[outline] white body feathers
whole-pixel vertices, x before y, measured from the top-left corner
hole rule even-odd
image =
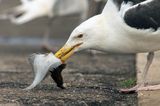
[[[91,18],[81,24],[76,28],[74,30],[71,34],[67,42],[66,41],[66,45],[75,45],[81,42],[83,42],[83,43],[79,48],[77,51],[79,50],[88,49],[94,49],[108,52],[125,53],[133,53],[150,52],[160,50],[160,30],[155,31],[152,29],[137,29],[129,26],[124,22],[123,15],[124,15],[126,10],[133,7],[132,6],[131,4],[123,4],[123,8],[119,11],[115,4],[114,4],[112,0],[108,0],[108,1],[102,13]],[[76,37],[81,34],[85,35],[84,36],[83,38],[79,39]]]
[[[107,33],[106,50],[113,52],[131,53],[149,52],[159,50],[160,48],[160,30],[155,31],[152,29],[139,29],[133,28],[129,26],[124,22],[123,17],[122,17],[126,10],[130,8],[132,8],[132,6],[129,2],[129,4],[123,4],[123,6],[124,8],[119,11],[118,10],[112,0],[109,0],[105,8],[102,14],[102,17],[105,17],[106,28]],[[149,1],[151,0],[147,0]]]

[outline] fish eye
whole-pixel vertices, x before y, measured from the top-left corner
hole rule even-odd
[[[81,34],[76,37],[78,38],[82,38],[83,36],[83,34]]]

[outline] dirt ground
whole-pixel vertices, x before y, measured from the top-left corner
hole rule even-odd
[[[73,106],[77,105],[82,106],[129,106],[137,106],[137,94],[133,94],[125,95],[118,92],[118,89],[121,88],[121,82],[132,77],[135,77],[135,66],[132,64],[135,64],[135,60],[134,55],[128,55],[106,54],[99,54],[94,57],[87,53],[80,53],[73,56],[67,63],[67,67],[63,73],[65,85],[68,87],[64,90],[57,88],[55,84],[49,76],[39,85],[34,89],[30,91],[25,91],[21,89],[25,88],[32,82],[33,78],[33,73],[30,66],[27,61],[27,56],[31,53],[1,53],[0,58],[1,58],[0,63],[0,76],[1,80],[0,81],[0,105],[12,106],[16,106],[18,105],[23,106],[34,105],[57,106],[62,105],[69,106]]]

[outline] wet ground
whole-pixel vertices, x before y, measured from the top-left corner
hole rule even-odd
[[[63,73],[65,84],[68,88],[64,90],[57,88],[55,84],[49,76],[39,85],[34,89],[30,91],[25,91],[21,89],[25,88],[32,82],[33,78],[33,73],[30,66],[27,61],[27,57],[29,53],[4,53],[2,52],[0,56],[1,60],[0,61],[0,76],[1,80],[0,81],[0,104],[6,104],[14,106],[21,105],[26,105],[24,106],[33,105],[58,106],[60,105],[73,106],[77,105],[82,106],[88,106],[86,105],[95,106],[102,106],[100,105],[107,106],[137,106],[137,94],[131,94],[127,95],[119,93],[118,89],[122,87],[121,82],[132,77],[135,77],[135,66],[132,64],[135,64],[135,60],[133,55],[127,56],[129,55],[105,54],[99,54],[94,57],[86,53],[80,53],[75,55],[69,60],[66,68]]]

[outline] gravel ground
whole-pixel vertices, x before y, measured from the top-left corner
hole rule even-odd
[[[39,85],[34,89],[30,91],[23,91],[22,89],[28,86],[32,82],[33,78],[33,73],[30,66],[27,61],[28,54],[23,54],[12,53],[14,54],[6,53],[1,53],[0,58],[1,58],[0,63],[0,79],[1,77],[0,84],[0,104],[5,104],[11,106],[24,105],[26,106],[31,105],[60,106],[58,105],[73,106],[77,105],[82,106],[113,106],[137,106],[137,94],[131,94],[127,95],[119,93],[118,89],[122,87],[120,83],[125,80],[135,76],[135,66],[132,64],[135,64],[135,60],[134,55],[128,55],[106,54],[99,54],[94,57],[86,53],[80,53],[73,56],[67,63],[67,68],[64,70],[63,75],[65,84],[68,88],[64,90],[57,88],[55,84],[49,76]]]

